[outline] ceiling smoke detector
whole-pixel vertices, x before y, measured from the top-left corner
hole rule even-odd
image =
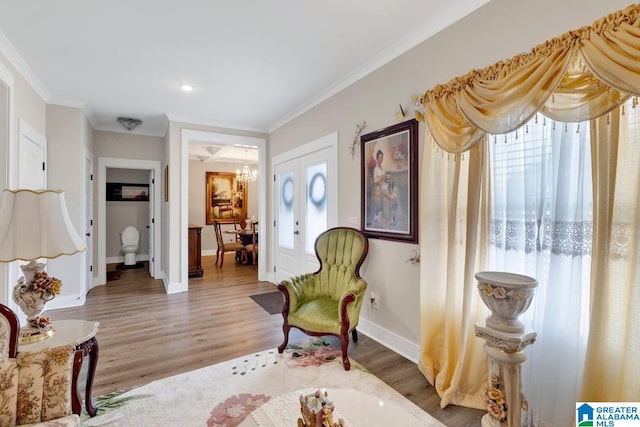
[[[131,131],[137,127],[138,126],[142,124],[142,120],[135,118],[123,117],[119,117],[118,116],[117,121],[123,125],[123,127],[129,131]]]

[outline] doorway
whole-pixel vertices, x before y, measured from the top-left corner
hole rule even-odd
[[[258,162],[258,172],[260,176],[258,183],[258,218],[259,224],[266,224],[266,140],[262,138],[194,130],[190,129],[183,129],[181,136],[181,167],[180,202],[180,236],[181,240],[180,275],[180,280],[183,285],[181,290],[188,290],[188,226],[189,190],[188,186],[189,178],[189,144],[193,142],[209,142],[213,144],[226,144],[257,147],[259,155]],[[263,254],[258,265],[258,280],[267,280],[267,265],[266,258]],[[259,253],[266,254],[265,238],[269,230],[264,226],[261,230],[261,238],[258,243],[259,247]]]
[[[152,278],[161,278],[161,231],[159,225],[161,216],[160,199],[161,186],[154,177],[161,176],[161,162],[157,161],[111,158],[100,158],[98,161],[98,242],[97,277],[94,284],[98,285],[106,283],[106,247],[107,243],[106,224],[106,192],[107,172],[108,168],[139,170],[146,171],[149,177],[149,242],[149,272]]]

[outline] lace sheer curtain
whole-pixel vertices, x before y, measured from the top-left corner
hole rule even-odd
[[[537,116],[522,128],[509,134],[492,137],[495,142],[489,146],[491,185],[491,226],[488,269],[513,272],[535,277],[538,283],[533,303],[521,320],[538,334],[536,342],[525,350],[528,359],[522,366],[522,380],[524,392],[529,403],[529,411],[526,425],[545,426],[565,426],[572,425],[582,375],[588,335],[589,284],[592,238],[592,191],[589,123],[565,124]]]

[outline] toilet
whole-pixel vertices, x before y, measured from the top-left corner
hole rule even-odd
[[[124,254],[124,265],[136,265],[136,253],[138,249],[138,246],[140,234],[139,230],[133,226],[127,226],[120,234],[121,236],[122,250]]]

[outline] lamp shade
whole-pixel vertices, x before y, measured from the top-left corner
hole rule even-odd
[[[0,262],[9,262],[17,260],[29,261],[40,258],[55,258],[62,255],[69,255],[82,251],[86,248],[84,240],[77,232],[71,222],[67,209],[63,192],[59,190],[4,190],[0,210]]]

